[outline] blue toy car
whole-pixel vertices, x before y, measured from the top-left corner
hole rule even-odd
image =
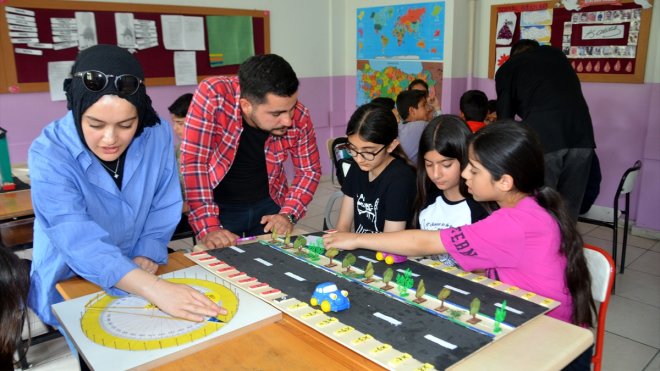
[[[350,308],[350,302],[347,297],[349,293],[345,290],[339,290],[334,282],[327,282],[317,285],[310,301],[311,306],[321,305],[321,309],[323,312],[327,312],[331,311],[336,312]]]

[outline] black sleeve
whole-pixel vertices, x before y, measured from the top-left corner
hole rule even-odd
[[[357,166],[351,166],[345,178],[341,187],[342,192],[347,196],[352,197],[350,198],[355,198],[358,189],[357,185],[359,181],[360,172],[361,172],[360,168],[356,165]]]
[[[474,223],[485,218],[489,215],[485,208],[478,202],[474,201],[473,199],[468,197],[466,200],[469,208],[471,212],[471,215],[472,223]]]

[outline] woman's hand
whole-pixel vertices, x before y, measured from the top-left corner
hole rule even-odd
[[[133,260],[140,268],[148,273],[153,274],[155,274],[158,268],[158,264],[157,264],[150,259],[142,256],[138,256],[133,259]]]
[[[357,238],[360,235],[355,233],[341,232],[336,232],[323,235],[323,243],[326,249],[329,248],[336,248],[342,250],[353,250],[359,247],[358,243]]]
[[[202,293],[186,285],[173,283],[157,278],[147,294],[149,301],[165,312],[175,317],[193,321],[200,322],[210,317],[227,314],[227,310],[212,301]]]

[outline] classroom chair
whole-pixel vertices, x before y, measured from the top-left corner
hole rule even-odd
[[[617,253],[618,221],[623,214],[624,218],[624,223],[622,245],[622,250],[620,268],[620,273],[624,274],[629,224],[630,198],[630,194],[634,187],[642,165],[641,161],[637,160],[634,165],[626,170],[621,179],[614,197],[613,208],[603,207],[594,204],[586,213],[579,215],[578,220],[582,222],[607,227],[613,229],[612,257],[616,267],[617,257]],[[619,206],[620,204],[620,197],[625,194],[625,206],[622,210]]]
[[[597,319],[596,337],[593,357],[592,355],[593,371],[600,371],[601,367],[603,352],[603,344],[605,329],[606,316],[615,276],[615,264],[613,260],[607,252],[600,248],[589,244],[584,244],[584,254],[591,277],[591,289],[594,300],[600,303],[598,308]]]

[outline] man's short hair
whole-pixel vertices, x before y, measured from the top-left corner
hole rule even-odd
[[[464,116],[466,121],[474,121],[483,122],[488,114],[488,99],[485,93],[479,90],[468,90],[460,97],[460,109]]]
[[[187,113],[193,97],[193,93],[186,93],[177,98],[168,108],[169,112],[173,115],[177,117],[186,117]]]
[[[241,92],[241,97],[246,99],[255,104],[260,104],[264,102],[267,94],[270,93],[282,97],[290,97],[297,92],[299,84],[298,78],[289,63],[283,58],[275,54],[265,54],[263,55],[257,55],[249,58],[240,65],[238,75]]]
[[[409,111],[410,107],[416,107],[416,109],[421,101],[426,99],[426,92],[419,90],[407,90],[402,92],[397,96],[396,103],[396,107],[399,114],[402,120],[407,120],[409,116]]]
[[[413,87],[416,85],[420,85],[424,86],[425,90],[428,91],[429,89],[428,84],[425,80],[421,79],[413,79],[409,84],[407,88],[407,90],[413,90]]]
[[[515,43],[512,47],[510,51],[510,55],[512,56],[532,50],[537,48],[541,45],[535,40],[527,39],[521,39]]]

